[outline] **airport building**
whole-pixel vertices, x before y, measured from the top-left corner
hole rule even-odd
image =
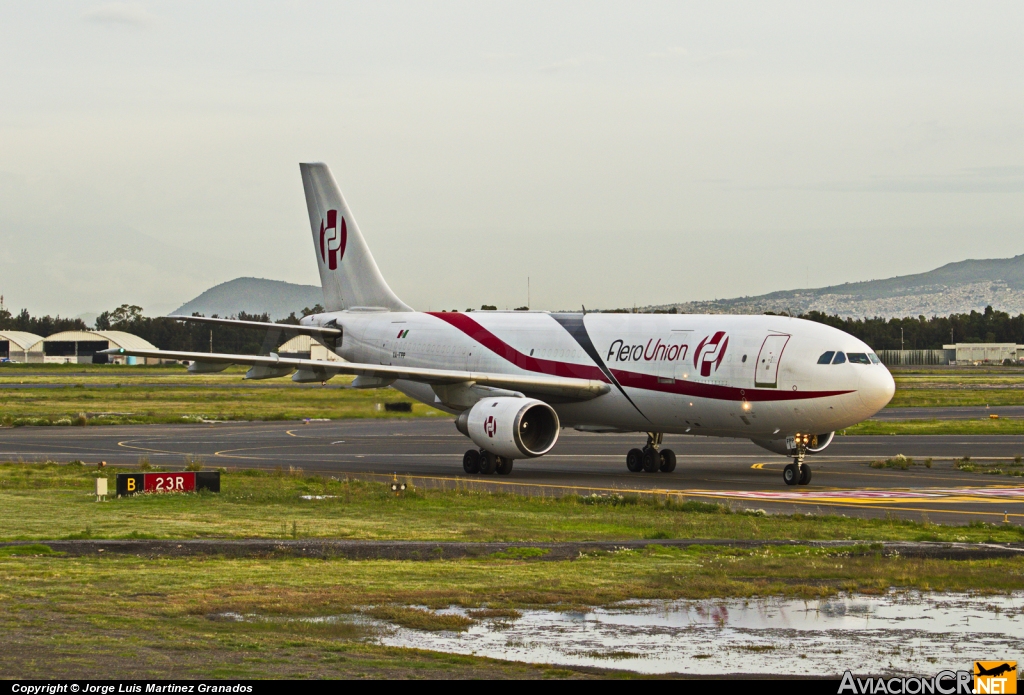
[[[945,345],[942,350],[878,350],[877,353],[881,361],[888,366],[943,365],[961,365],[1002,364],[1008,360],[1012,362],[1024,362],[1024,345],[1009,343],[957,343]]]
[[[1007,360],[1018,361],[1024,358],[1024,346],[1012,343],[957,343],[943,346],[944,350],[953,352],[955,364],[1000,364]]]
[[[0,331],[0,360],[6,359],[16,362],[42,361],[42,347],[43,337],[28,332],[18,331]],[[37,355],[39,359],[35,360],[30,359],[30,355]]]
[[[119,356],[97,355],[100,351],[116,348],[156,350],[155,346],[143,339],[130,333],[119,331],[66,331],[51,335],[41,341],[41,349],[38,360],[27,360],[49,363],[113,363],[136,364],[159,363],[160,360]]]
[[[344,360],[324,346],[306,335],[297,335],[278,347],[277,354],[281,357],[340,362]]]

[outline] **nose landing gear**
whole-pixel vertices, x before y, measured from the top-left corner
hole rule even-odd
[[[810,441],[810,435],[802,435],[798,433],[794,438],[794,447],[795,451],[794,462],[784,467],[783,472],[783,476],[784,482],[788,485],[806,485],[810,483],[812,475],[811,468],[804,461]]]
[[[634,448],[629,451],[626,458],[627,469],[631,472],[647,472],[651,473],[660,471],[667,473],[674,471],[676,464],[676,454],[670,449],[660,448],[664,433],[648,433],[648,442],[643,449]]]

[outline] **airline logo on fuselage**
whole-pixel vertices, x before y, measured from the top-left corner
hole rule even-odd
[[[618,338],[609,346],[605,359],[610,362],[631,362],[680,361],[687,358],[689,351],[688,344],[663,343],[661,339],[650,338],[646,343],[628,344]],[[719,331],[702,339],[693,353],[693,363],[703,377],[709,377],[712,371],[716,372],[724,357],[728,343],[728,337],[724,331]]]
[[[327,264],[330,270],[336,270],[344,254],[347,243],[347,228],[345,218],[341,216],[340,227],[338,223],[338,210],[328,210],[326,221],[322,220],[320,228],[320,254],[323,262]]]
[[[641,343],[633,345],[624,343],[621,339],[613,340],[606,355],[606,361],[626,362],[655,361],[672,361],[685,359],[689,348],[687,344],[667,344],[658,339],[651,338],[646,344]]]
[[[724,357],[728,343],[728,338],[724,331],[719,331],[709,338],[705,337],[698,345],[695,351],[693,363],[695,368],[699,368],[701,377],[708,377],[714,369],[716,372]]]

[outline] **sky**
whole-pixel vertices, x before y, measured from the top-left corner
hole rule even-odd
[[[0,2],[0,291],[8,308],[71,316],[133,302],[152,315],[167,313],[211,286],[243,275],[319,285],[297,163],[322,160],[329,164],[387,281],[401,298],[418,310],[524,305],[540,309],[607,308],[730,297],[922,272],[952,261],[1024,254],[1024,4],[1009,2],[416,2]]]

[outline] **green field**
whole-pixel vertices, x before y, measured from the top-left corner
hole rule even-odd
[[[463,490],[418,490],[396,499],[377,483],[282,472],[236,471],[224,473],[222,494],[147,496],[111,500],[98,505],[90,495],[97,469],[80,465],[0,464],[0,505],[7,519],[0,529],[0,540],[39,540],[69,538],[267,538],[318,537],[385,540],[534,541],[699,538],[711,539],[898,540],[1024,541],[1020,528],[997,526],[923,526],[910,522],[834,517],[783,516],[730,513],[727,507],[699,502],[680,503],[636,497],[575,497],[541,498]],[[331,496],[325,500],[303,501],[299,495]]]
[[[910,367],[894,368],[892,372],[896,383],[896,393],[889,407],[904,407],[1024,405],[1024,370],[1018,367],[958,367],[914,368]]]
[[[1017,435],[1024,434],[1024,418],[1001,419],[927,420],[884,421],[874,420],[865,421],[842,431],[840,435]]]
[[[0,677],[501,677],[589,677],[593,673],[383,647],[373,642],[379,628],[357,617],[361,615],[416,629],[464,629],[478,619],[514,620],[523,606],[575,609],[629,599],[753,597],[779,595],[815,598],[842,591],[875,593],[889,589],[1007,591],[1024,589],[1024,558],[955,561],[882,556],[872,542],[883,540],[1023,541],[1021,528],[983,524],[955,527],[901,521],[734,513],[719,505],[634,498],[531,498],[467,491],[410,490],[397,498],[382,484],[292,474],[233,471],[222,474],[222,493],[127,497],[98,504],[90,494],[97,470],[79,465],[0,464],[0,508],[4,509],[3,540],[33,540],[35,545],[0,549],[0,649]],[[118,555],[67,557],[48,551],[46,539],[129,538],[304,538],[546,541],[612,539],[650,541],[643,550],[588,553],[572,560],[544,560],[544,550],[500,553],[473,559],[418,561],[224,557],[156,558]],[[799,545],[748,549],[702,546],[679,549],[658,545],[667,538],[850,539],[864,543],[844,549],[822,549]],[[463,619],[433,612],[452,604],[482,610]],[[253,616],[246,622],[217,619],[225,613]],[[303,494],[330,495],[329,499],[305,501]],[[336,616],[326,623],[308,620],[319,616]]]
[[[291,420],[314,418],[414,417],[443,415],[440,411],[412,401],[393,389],[363,390],[336,388],[351,383],[351,377],[335,377],[327,386],[294,384],[287,378],[243,382],[244,367],[232,367],[220,374],[188,375],[183,366],[53,365],[0,364],[0,425],[144,424],[190,422],[205,420]],[[1024,405],[1024,372],[1014,368],[963,368],[937,370],[894,370],[898,391],[889,407]],[[1004,420],[993,425],[926,423],[879,425],[871,423],[848,429],[846,434],[917,433],[967,434],[978,433],[1021,434],[1023,426]],[[412,403],[411,413],[384,411],[383,403]],[[53,388],[3,388],[24,385],[48,386]]]
[[[233,367],[219,374],[189,375],[182,366],[156,366],[138,367],[87,365],[4,365],[0,370],[0,424],[17,426],[22,425],[139,424],[198,422],[204,420],[297,420],[305,418],[329,418],[413,417],[443,415],[440,411],[412,401],[393,389],[366,390],[334,388],[351,383],[353,377],[337,377],[328,382],[329,387],[295,384],[286,378],[260,381],[242,381],[246,369]],[[384,403],[411,403],[411,412],[393,412],[382,409]],[[58,388],[3,388],[14,385],[54,385]]]

